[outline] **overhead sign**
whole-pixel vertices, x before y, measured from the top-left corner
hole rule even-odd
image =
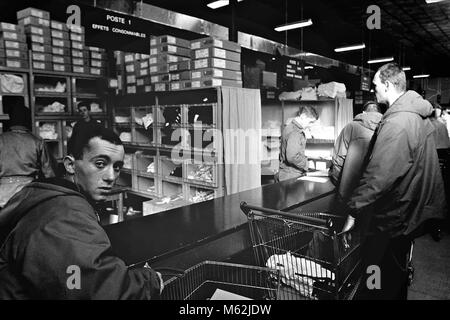
[[[370,91],[371,81],[370,82],[370,77],[363,75],[361,75],[361,90],[366,91]]]
[[[284,57],[281,59],[282,63],[282,68],[281,73],[284,78],[291,79],[303,79],[304,75],[304,61],[288,57]]]
[[[85,30],[85,39],[86,45],[121,51],[149,54],[150,50],[150,35],[148,22],[145,20],[122,14],[112,11],[101,9],[89,6],[79,5],[81,9],[81,24]]]

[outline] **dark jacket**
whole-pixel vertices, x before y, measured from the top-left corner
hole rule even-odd
[[[446,204],[442,177],[439,166],[433,134],[434,128],[429,119],[432,109],[431,104],[414,91],[407,91],[392,104],[384,115],[376,131],[375,142],[359,186],[354,191],[348,205],[355,211],[355,215],[372,212],[372,231],[386,231],[390,236],[408,235],[422,224],[426,220],[432,218],[442,218]]]
[[[0,135],[0,177],[23,176],[37,178],[38,176],[47,178],[54,177],[55,161],[48,152],[44,141],[40,138],[36,136],[24,127],[17,126],[11,128],[11,130]]]
[[[110,242],[106,233],[99,223],[94,209],[82,194],[74,190],[75,186],[69,182],[61,183],[33,182],[17,193],[0,213],[0,226],[6,238],[0,238],[3,243],[0,250],[0,300],[5,299],[149,299],[158,295],[160,286],[156,273],[148,268],[129,270],[122,260],[112,254]],[[73,271],[71,266],[79,267],[81,288],[69,289],[68,284],[76,284]]]
[[[308,170],[308,159],[305,155],[306,139],[303,128],[294,120],[286,126],[283,132],[280,150],[279,161],[280,159],[279,172],[279,181],[301,176]]]
[[[356,116],[353,121],[349,123],[343,128],[334,145],[332,160],[332,165],[329,171],[330,178],[334,184],[338,186],[339,192],[342,198],[347,199],[357,184],[362,173],[363,165],[363,161],[368,151],[370,141],[373,136],[374,132],[382,117],[382,114],[377,112],[364,112]],[[343,173],[344,163],[345,165],[345,170]]]

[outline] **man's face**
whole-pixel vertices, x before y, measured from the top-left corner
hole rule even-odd
[[[87,107],[83,106],[82,106],[78,108],[79,112],[83,119],[87,119],[89,116],[89,111]]]
[[[83,190],[86,194],[96,201],[105,201],[118,177],[123,164],[124,154],[124,150],[123,146],[113,144],[98,137],[91,139],[88,145],[85,149],[81,160],[75,160],[75,181]]]
[[[373,82],[373,83],[375,86],[375,88],[376,98],[379,103],[386,103],[388,102],[387,93],[387,86],[381,82],[381,80],[379,76],[379,72],[377,72],[374,77]]]

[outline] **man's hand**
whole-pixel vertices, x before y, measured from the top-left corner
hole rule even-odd
[[[348,249],[350,246],[351,238],[351,234],[348,232],[354,227],[355,223],[355,218],[351,217],[353,216],[348,215],[345,223],[341,232],[344,246],[345,249]]]

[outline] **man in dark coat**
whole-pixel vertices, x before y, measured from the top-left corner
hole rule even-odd
[[[370,299],[406,299],[407,275],[402,269],[406,267],[405,263],[410,247],[410,240],[416,236],[424,222],[430,219],[443,218],[446,205],[442,176],[440,171],[434,139],[434,128],[429,119],[433,109],[431,104],[414,91],[406,91],[406,75],[396,63],[389,63],[381,67],[375,75],[373,81],[378,102],[388,103],[389,107],[377,128],[369,158],[358,187],[354,190],[348,204],[351,211],[343,228],[344,232],[352,229],[356,219],[361,219],[363,215],[371,217],[370,232],[365,250],[365,264],[379,266],[381,274],[381,287],[369,288],[362,282],[365,291],[362,297]]]
[[[332,160],[332,166],[330,167],[329,174],[332,181],[338,188],[338,192],[343,199],[348,199],[358,182],[362,172],[363,166],[363,162],[369,148],[369,144],[373,136],[374,132],[382,117],[380,110],[376,102],[368,101],[363,105],[363,112],[359,114],[348,124],[343,128],[334,145]]]
[[[162,288],[162,282],[159,274],[149,268],[128,269],[124,262],[113,254],[108,236],[100,224],[95,209],[95,203],[105,201],[118,177],[123,164],[124,148],[118,136],[110,130],[97,125],[90,131],[80,132],[64,160],[64,165],[67,172],[65,179],[54,179],[31,183],[14,196],[0,214],[0,299],[150,299],[159,295]]]

